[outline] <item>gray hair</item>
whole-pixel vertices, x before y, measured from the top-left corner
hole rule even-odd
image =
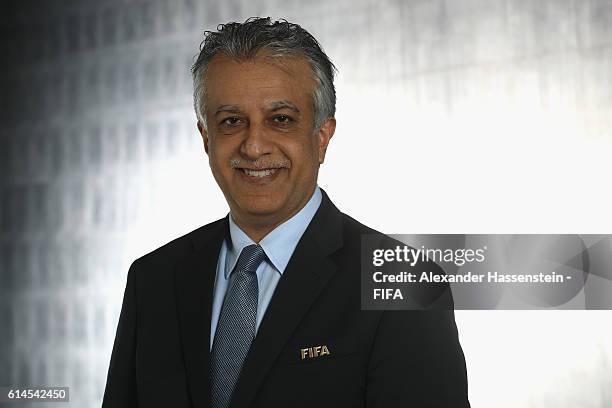
[[[200,47],[200,52],[191,70],[193,76],[194,94],[194,107],[199,122],[207,129],[206,114],[206,92],[204,78],[209,64],[215,55],[222,53],[230,57],[241,59],[253,59],[258,51],[265,50],[271,52],[271,57],[304,57],[311,66],[316,84],[313,93],[314,129],[318,130],[325,121],[335,115],[336,96],[333,81],[336,69],[315,38],[300,26],[283,20],[272,22],[270,18],[260,18],[254,17],[248,19],[243,23],[232,22],[218,25],[217,31],[206,31]]]

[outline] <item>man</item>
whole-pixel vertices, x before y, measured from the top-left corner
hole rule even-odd
[[[468,407],[465,366],[452,311],[362,311],[360,303],[360,235],[375,232],[340,212],[317,185],[318,170],[335,129],[335,92],[333,84],[333,66],[314,38],[297,24],[256,18],[220,26],[219,31],[207,33],[194,68],[194,97],[199,129],[212,172],[229,205],[230,215],[188,234],[135,261],[130,269],[104,396],[103,407],[417,407]]]

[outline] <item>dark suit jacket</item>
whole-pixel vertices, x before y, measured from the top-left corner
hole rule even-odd
[[[465,364],[452,311],[362,311],[360,301],[360,234],[375,232],[339,211],[324,193],[321,205],[297,246],[271,301],[246,359],[232,402],[233,407],[469,407]],[[227,217],[196,230],[136,260],[130,268],[106,385],[103,408],[143,407],[203,408],[209,406],[209,348],[211,309],[217,260],[222,242],[228,232]],[[330,353],[320,357],[302,359],[300,349],[325,345]]]

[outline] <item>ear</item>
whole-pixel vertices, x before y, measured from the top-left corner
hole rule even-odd
[[[335,132],[336,125],[336,121],[333,117],[326,120],[321,126],[318,131],[317,135],[319,144],[318,148],[319,160],[319,164],[323,164],[325,157],[327,148],[331,139]]]
[[[197,122],[197,126],[199,133],[200,133],[203,140],[204,148],[207,155],[208,153],[208,141],[209,143],[208,135],[206,130],[200,121]]]

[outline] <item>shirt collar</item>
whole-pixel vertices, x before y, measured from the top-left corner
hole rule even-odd
[[[282,275],[301,237],[311,221],[319,207],[322,200],[322,194],[319,187],[316,186],[314,193],[304,207],[292,217],[278,226],[264,237],[259,243],[266,255],[268,260],[275,269]],[[234,268],[242,249],[247,246],[256,243],[236,225],[230,213],[229,222],[230,239],[228,243],[228,248],[225,265],[225,278],[227,279]]]

